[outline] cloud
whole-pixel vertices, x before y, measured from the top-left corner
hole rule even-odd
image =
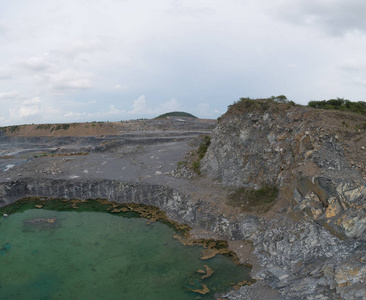
[[[114,117],[118,115],[121,115],[126,112],[125,110],[121,110],[116,108],[114,105],[110,105],[108,111],[99,111],[94,113],[82,112],[68,112],[64,114],[64,117],[73,119],[80,121],[81,118],[86,118],[90,120],[92,118],[103,118]]]
[[[27,100],[23,101],[23,103],[21,104],[26,105],[32,105],[36,104],[41,103],[41,101],[39,97],[34,97],[34,98]]]
[[[8,92],[0,93],[0,100],[4,100],[2,99],[8,100],[15,99],[19,97],[20,95],[18,91],[10,91],[12,92]]]
[[[152,109],[148,106],[144,95],[141,95],[140,97],[133,102],[133,109],[127,113],[130,113],[128,114],[141,115],[148,115],[159,114],[174,111],[183,109],[180,103],[174,98],[161,104],[154,109]]]
[[[40,109],[38,105],[23,105],[19,107],[18,114],[21,119],[22,118],[31,116],[35,116],[40,114]]]
[[[117,84],[112,88],[115,90],[127,90],[128,88],[128,87],[123,85]]]
[[[199,18],[203,17],[212,13],[213,13],[213,11],[212,6],[209,5],[205,6],[201,6],[199,2],[197,1],[189,3],[183,1],[177,0],[176,0],[171,1],[171,2],[167,12],[170,15],[182,15]]]
[[[13,71],[9,69],[0,69],[0,80],[5,80],[12,79],[13,77]]]
[[[42,71],[49,69],[54,66],[54,65],[50,62],[44,57],[31,57],[21,64],[26,68],[29,69],[29,70],[37,72]]]
[[[33,117],[41,114],[41,109],[39,105],[40,101],[41,102],[39,98],[37,97],[32,98],[34,99],[29,99],[22,102],[21,104],[14,107],[9,110],[10,116],[13,119],[18,119],[16,120],[24,119],[28,119],[29,117]]]
[[[341,64],[340,64],[339,68],[343,73],[344,77],[346,78],[347,82],[353,85],[364,86],[366,85],[366,60],[362,59],[348,59]]]
[[[95,39],[74,39],[76,40],[68,41],[66,45],[61,46],[59,52],[65,55],[70,56],[75,56],[84,53],[89,53],[104,49],[103,43],[99,40]]]
[[[49,105],[43,101],[37,96],[30,99],[26,99],[19,104],[14,106],[9,109],[9,117],[12,124],[16,124],[30,122],[34,122],[35,120],[39,123],[46,119],[49,122],[56,119],[54,118],[60,114],[60,110]]]
[[[199,115],[199,117],[208,117],[212,114],[211,110],[210,105],[209,103],[198,103],[197,106],[197,111]]]
[[[354,32],[366,32],[366,21],[363,13],[366,9],[366,2],[362,0],[324,0],[320,1],[316,0],[299,0],[295,1],[291,0],[281,0],[276,2],[276,10],[279,16],[285,21],[301,25],[311,26],[317,29],[322,28],[329,34],[335,36],[339,36]]]
[[[89,73],[80,72],[72,69],[67,69],[55,74],[48,75],[50,85],[52,89],[59,90],[74,90],[78,89],[80,90],[91,89],[93,85],[92,78],[93,80],[93,75]]]
[[[131,114],[149,114],[151,113],[149,109],[147,108],[145,96],[143,95],[140,96],[140,97],[133,102],[133,109],[130,111],[128,112]]]
[[[174,98],[170,99],[172,100],[166,102],[162,104],[160,108],[160,112],[164,112],[177,111],[182,109],[182,107],[180,103]]]

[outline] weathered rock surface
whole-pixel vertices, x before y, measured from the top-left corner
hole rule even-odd
[[[360,149],[363,141],[355,127],[345,129],[342,125],[345,121],[342,114],[262,101],[255,104],[251,100],[239,107],[233,107],[224,115],[213,133],[210,146],[202,163],[204,172],[227,186],[236,187],[260,188],[273,185],[279,187],[282,208],[272,215],[270,221],[263,223],[258,233],[250,237],[262,268],[253,277],[264,280],[271,286],[281,291],[285,299],[366,299],[365,263],[363,258],[366,251],[366,186],[364,170],[365,155],[355,155],[356,150],[350,152],[351,147]],[[355,115],[354,122],[364,122],[365,118]],[[247,288],[242,287],[244,297]],[[234,293],[232,299],[237,299]]]

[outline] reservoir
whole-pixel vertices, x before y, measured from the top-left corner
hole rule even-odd
[[[177,229],[162,222],[151,222],[144,218],[138,217],[136,213],[127,212],[118,214],[89,210],[84,211],[37,208],[32,205],[4,216],[5,208],[1,208],[0,223],[0,294],[2,299],[112,299],[157,300],[214,299],[218,294],[229,290],[240,282],[249,281],[249,267],[235,264],[229,256],[220,254],[205,260],[199,258],[204,248],[200,246],[186,246],[174,237]]]

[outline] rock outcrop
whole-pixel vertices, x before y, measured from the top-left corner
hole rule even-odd
[[[366,265],[365,261],[366,243],[366,218],[365,141],[364,129],[360,129],[366,120],[363,116],[347,113],[319,110],[276,103],[271,100],[257,100],[243,99],[231,107],[222,117],[211,138],[211,144],[202,163],[202,170],[223,184],[232,188],[241,187],[256,189],[266,186],[277,186],[279,190],[279,203],[277,209],[269,218],[263,215],[263,226],[257,234],[253,235],[250,239],[255,245],[255,252],[263,268],[253,276],[258,279],[262,279],[283,293],[284,298],[293,299],[334,299],[339,296],[345,299],[366,299]]]

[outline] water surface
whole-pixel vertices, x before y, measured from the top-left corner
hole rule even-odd
[[[104,299],[165,300],[212,299],[215,292],[222,292],[231,288],[231,284],[248,279],[249,268],[235,265],[228,257],[220,255],[205,261],[199,259],[203,247],[185,246],[173,238],[175,229],[159,222],[148,224],[145,219],[123,217],[102,212],[57,211],[42,209],[31,209],[0,218],[0,299]],[[198,269],[205,269],[204,264],[215,270],[211,277],[202,279],[202,274],[197,273]],[[205,283],[212,292],[203,296],[189,290],[193,288],[201,289]]]

